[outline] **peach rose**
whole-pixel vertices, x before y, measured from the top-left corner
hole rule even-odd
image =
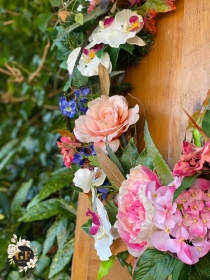
[[[94,146],[99,147],[105,151],[105,147],[106,137],[108,137],[108,142],[114,153],[118,149],[120,142],[118,138],[120,136],[126,131],[130,125],[134,124],[138,121],[139,117],[139,107],[137,104],[133,109],[128,109],[128,104],[125,98],[122,96],[115,95],[110,97],[103,95],[88,103],[88,109],[85,115],[80,116],[75,122],[74,134],[79,141],[85,143],[94,142]]]

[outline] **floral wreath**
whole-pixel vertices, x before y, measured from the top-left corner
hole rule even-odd
[[[121,264],[126,267],[134,280],[143,279],[196,279],[200,280],[209,276],[209,271],[203,268],[209,259],[210,241],[210,144],[209,135],[210,111],[208,106],[209,93],[201,109],[192,116],[187,114],[192,137],[189,141],[184,141],[181,158],[175,165],[172,173],[157,149],[150,135],[147,122],[144,123],[144,132],[145,148],[139,152],[135,126],[139,119],[139,107],[136,103],[135,108],[129,108],[125,96],[132,86],[123,82],[124,73],[129,65],[138,63],[148,52],[153,44],[156,31],[154,18],[159,13],[175,10],[174,0],[131,0],[125,1],[91,0],[90,5],[86,2],[79,3],[72,1],[62,2],[63,8],[58,11],[60,26],[56,26],[56,36],[52,37],[54,41],[53,46],[62,47],[67,51],[62,57],[61,67],[69,71],[69,78],[64,88],[64,95],[60,99],[60,109],[64,116],[59,123],[58,131],[61,136],[57,144],[63,156],[65,167],[75,169],[72,188],[85,193],[91,201],[91,207],[85,214],[91,218],[82,228],[94,238],[96,251],[101,263],[96,279],[100,279],[107,274],[115,259],[118,258]],[[51,0],[51,4],[58,6],[55,1]],[[198,278],[192,278],[194,274]]]
[[[13,257],[15,256],[15,254],[21,251],[19,248],[21,246],[25,246],[30,248],[30,241],[28,241],[24,239],[19,238],[19,242],[17,237],[14,233],[13,235],[13,238],[11,238],[11,242],[14,244],[9,244],[8,247],[7,251],[10,265],[15,264]],[[34,250],[33,248],[34,257],[32,258],[30,258],[29,262],[26,263],[27,265],[23,267],[22,266],[18,266],[19,268],[19,272],[25,271],[25,272],[30,268],[34,268],[37,266],[36,264],[38,260],[38,256],[37,258],[38,253],[38,249],[36,247]]]

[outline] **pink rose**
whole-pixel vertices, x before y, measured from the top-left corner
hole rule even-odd
[[[118,138],[120,136],[126,131],[130,125],[134,124],[138,121],[139,117],[139,107],[137,104],[133,109],[128,109],[128,105],[126,99],[122,96],[115,95],[111,97],[103,95],[88,103],[88,109],[85,115],[80,116],[75,122],[74,134],[78,140],[84,143],[93,142],[95,146],[102,148],[105,152],[105,143],[107,135],[108,137],[108,142],[114,153],[118,149],[120,142]]]
[[[154,224],[152,220],[154,212],[154,208],[151,203],[145,195],[146,187],[148,183],[152,181],[156,183],[157,188],[161,185],[157,177],[152,171],[145,167],[139,165],[136,167],[131,169],[129,175],[127,175],[127,180],[123,182],[119,190],[118,203],[118,211],[117,220],[115,224],[120,236],[127,245],[128,246],[128,250],[133,256],[138,257],[150,246],[150,237],[153,230]]]

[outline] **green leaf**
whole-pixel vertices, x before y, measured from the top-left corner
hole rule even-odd
[[[134,48],[134,46],[130,44],[126,43],[125,44],[121,44],[120,47],[122,49],[123,49],[132,55]]]
[[[184,263],[180,262],[182,261],[177,261],[177,262],[173,271],[172,276],[172,280],[179,280],[179,276],[184,266]]]
[[[205,114],[202,121],[202,129],[207,136],[210,137],[210,110],[206,110]]]
[[[68,79],[64,86],[63,91],[67,91],[71,86],[72,81],[72,77],[69,79]]]
[[[100,264],[99,270],[97,276],[97,280],[99,280],[103,278],[104,276],[108,274],[110,269],[113,265],[114,264],[115,256],[112,256],[108,259],[110,260],[105,261],[101,261]]]
[[[179,275],[179,276],[178,280],[187,280],[190,273],[191,267],[191,266],[184,264],[184,265]]]
[[[138,164],[145,166],[146,166],[150,169],[153,170],[154,168],[153,164],[152,163],[151,158],[148,156],[147,149],[145,148],[138,157],[135,163],[135,166],[140,165]]]
[[[120,263],[123,267],[126,266],[127,266],[128,271],[131,276],[133,274],[132,269],[132,265],[127,263],[126,261],[128,256],[129,256],[129,252],[128,251],[124,251],[124,252],[119,253],[118,252],[117,257]]]
[[[84,23],[85,23],[93,19],[95,19],[102,15],[107,13],[110,9],[110,7],[104,10],[101,10],[100,7],[97,7],[96,9],[89,14],[87,14],[84,18]],[[80,24],[76,23],[71,25],[62,31],[60,35],[55,39],[53,44],[51,48],[52,50],[57,43],[57,42],[61,40],[64,36],[72,31],[77,28],[80,27]]]
[[[199,147],[201,147],[202,146],[201,141],[202,137],[200,133],[197,129],[193,129],[193,136],[194,144]]]
[[[0,149],[0,160],[6,156],[19,142],[19,139],[15,139],[10,141]]]
[[[149,131],[147,122],[145,122],[144,137],[148,154],[151,159],[155,169],[163,185],[167,185],[173,181],[173,177],[171,171],[159,152],[154,143],[152,139]]]
[[[104,53],[105,49],[109,47],[107,45],[105,46],[98,51],[96,53],[97,57],[100,58],[101,58],[103,53]]]
[[[49,196],[51,194],[56,192],[61,189],[67,185],[69,185],[72,181],[74,177],[74,173],[77,171],[78,167],[75,165],[73,165],[71,169],[65,169],[61,172],[52,176],[51,178],[39,193],[38,195],[34,197],[34,198],[29,204],[27,208],[28,209],[34,205],[34,204],[39,202],[39,201],[43,200]]]
[[[50,0],[51,6],[54,7],[60,7],[58,6],[62,5],[62,0]]]
[[[55,119],[55,120],[52,125],[48,130],[48,132],[55,133],[53,134],[58,133],[58,129],[62,129],[65,130],[67,129],[66,124],[66,122],[64,117],[63,115],[59,117]]]
[[[34,21],[34,22],[39,29],[44,33],[46,31],[48,24],[48,23],[51,19],[53,16],[53,14],[51,13],[41,13],[43,14],[39,14],[35,20]]]
[[[112,66],[113,71],[116,67],[117,62],[120,49],[118,48],[108,47],[106,50],[109,54],[112,65]]]
[[[73,254],[74,246],[74,240],[72,240],[66,244],[63,249],[58,250],[53,259],[52,262],[51,267],[50,265],[49,275],[48,277],[50,278],[57,274],[59,272],[69,263],[71,258]]]
[[[132,138],[127,145],[125,149],[121,158],[121,163],[126,174],[128,174],[130,173],[130,169],[135,166],[135,163],[139,155],[138,151],[135,144],[134,145],[133,138]]]
[[[174,0],[147,0],[142,7],[142,8],[144,11],[144,13],[149,13],[151,12],[152,14],[157,13],[163,13],[168,12],[175,9],[176,8],[172,1]]]
[[[209,253],[203,257],[199,259],[199,262],[195,264],[195,268],[201,273],[207,277],[209,277],[210,275],[210,255]]]
[[[110,200],[108,205],[107,203],[105,206],[104,206],[107,212],[109,219],[110,222],[113,226],[116,221],[116,217],[118,213],[118,209],[115,205],[113,201]]]
[[[82,13],[79,13],[75,15],[75,22],[81,25],[83,25],[84,21],[84,18]]]
[[[35,269],[35,274],[40,275],[41,277],[41,273],[50,265],[51,260],[48,256],[44,255],[41,255],[38,260],[37,265],[37,267]]]
[[[33,252],[36,248],[37,249],[37,253],[38,257],[41,255],[42,249],[42,245],[36,240],[34,240],[30,242],[30,246]]]
[[[200,174],[201,173],[195,173],[195,174],[189,177],[189,176],[184,177],[181,184],[178,188],[174,193],[174,194],[173,203],[181,193],[183,191],[187,189],[192,185],[195,180]]]
[[[169,254],[161,252],[155,249],[147,249],[139,259],[136,265],[136,267],[133,276],[133,280],[146,280],[150,279],[155,280],[165,280],[171,274],[175,267],[178,261],[178,260],[170,256]]]
[[[57,199],[53,198],[55,199],[50,199],[39,203],[31,207],[19,220],[20,221],[29,222],[33,221],[46,219],[55,215],[59,213],[61,209],[59,199]]]
[[[88,82],[88,77],[83,76],[79,70],[77,69],[79,68],[75,68],[72,75],[72,86],[79,88],[87,84]]]
[[[59,221],[59,223],[57,229],[57,239],[58,249],[62,249],[64,245],[64,244],[67,240],[68,237],[71,230],[71,229],[72,228],[68,227],[68,218],[65,216],[63,216]]]
[[[62,61],[66,60],[66,62],[71,51],[69,50],[71,49],[66,48],[66,47],[62,45],[58,47],[57,52],[56,59],[58,60],[62,60]]]
[[[33,179],[31,179],[28,181],[23,183],[18,190],[15,195],[11,204],[11,213],[14,214],[22,205],[26,200],[28,195],[29,189],[31,188],[33,181]]]
[[[100,165],[96,156],[87,156],[88,160],[90,161],[90,165],[97,167],[100,167]]]
[[[81,226],[82,229],[91,237],[93,236],[89,234],[89,231],[92,226],[92,219],[89,219],[86,223]]]
[[[47,233],[46,238],[43,244],[43,253],[44,255],[48,253],[49,249],[50,250],[54,243],[57,235],[57,229],[60,221],[58,220],[59,221],[55,221],[48,230]]]
[[[115,154],[115,152],[114,154],[108,143],[107,137],[106,139],[106,149],[110,158],[114,164],[118,167],[122,174],[125,175],[124,172],[124,171],[121,164],[119,160]]]
[[[199,270],[197,270],[195,266],[191,266],[191,269],[190,274],[188,278],[188,280],[208,280],[206,279],[205,279],[204,275],[202,273],[201,274]]]
[[[4,169],[13,157],[17,151],[18,149],[19,148],[15,148],[9,152],[0,163],[0,171]]]
[[[5,193],[1,192],[0,193],[0,208],[1,208],[4,215],[8,218],[10,217],[10,205],[8,197]]]
[[[68,66],[67,61],[63,61],[59,66],[61,68],[67,70]],[[69,80],[68,79],[68,81],[69,81]]]

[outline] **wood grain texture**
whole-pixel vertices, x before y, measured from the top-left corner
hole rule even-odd
[[[145,109],[149,128],[155,144],[171,168],[180,157],[182,141],[185,135],[185,129],[188,119],[182,109],[183,108],[190,114],[200,107],[204,100],[207,92],[210,87],[210,54],[209,50],[210,42],[210,0],[176,0],[177,9],[172,12],[158,16],[157,21],[157,30],[158,32],[155,45],[148,56],[136,67],[131,67],[126,74],[125,81],[129,81],[135,88],[131,93],[133,97],[128,96],[129,105],[133,107],[136,103],[140,105],[141,109],[141,119],[143,119]],[[99,262],[95,252],[93,240],[81,233],[80,227],[84,220],[87,207],[87,197],[81,195],[79,204],[77,224],[75,250],[73,268],[73,280],[96,280],[97,270],[99,266]],[[131,279],[126,271],[117,262],[108,276],[103,279],[126,280]],[[140,139],[142,128],[141,123],[139,123],[138,128]],[[139,98],[139,102],[134,98]]]

